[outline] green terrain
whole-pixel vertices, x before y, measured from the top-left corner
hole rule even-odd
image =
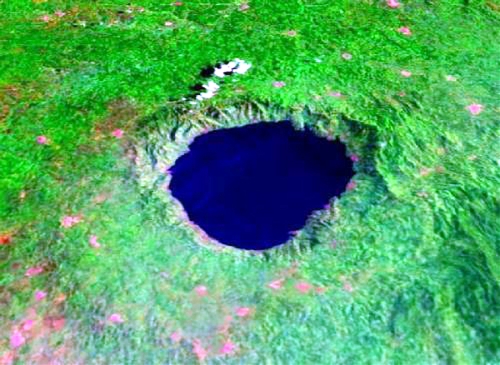
[[[472,364],[500,364],[500,237],[499,233],[500,143],[500,4],[496,1],[423,0],[403,1],[345,0],[218,0],[166,1],[0,0],[0,364],[295,364]],[[251,253],[204,243],[198,231],[183,220],[182,211],[161,185],[147,183],[150,171],[143,167],[152,136],[178,131],[179,138],[165,140],[167,165],[186,149],[193,132],[247,123],[233,108],[260,110],[252,115],[265,116],[290,115],[321,133],[341,137],[358,159],[353,185],[327,211],[316,214],[292,242],[264,253]],[[207,81],[199,75],[203,67],[238,58],[253,64],[246,74],[227,77],[215,97],[192,105],[190,86]],[[155,138],[155,148],[164,142]]]

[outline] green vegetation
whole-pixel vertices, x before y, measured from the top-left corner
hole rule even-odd
[[[499,158],[499,3],[488,1],[405,1],[396,9],[381,1],[305,0],[275,1],[251,0],[247,9],[237,1],[186,1],[180,4],[145,0],[129,6],[127,1],[0,0],[0,362],[24,364],[61,363],[90,364],[191,364],[203,358],[211,364],[500,364],[500,251],[498,229]],[[171,118],[182,121],[180,130],[202,130],[199,119],[176,111],[191,109],[200,116],[247,103],[271,106],[302,115],[307,112],[322,116],[321,127],[305,118],[318,131],[341,135],[358,158],[356,188],[345,193],[329,212],[316,216],[292,244],[260,255],[200,245],[198,235],[182,221],[172,202],[139,184],[142,171],[134,164],[145,135],[153,126],[169,131]],[[217,96],[194,107],[184,100],[191,86],[204,80],[198,75],[203,67],[239,57],[253,64],[248,73],[227,79]],[[48,292],[45,298],[34,299],[35,291]],[[112,134],[117,128],[125,132],[121,139]],[[286,83],[284,87],[273,87],[276,80]]]

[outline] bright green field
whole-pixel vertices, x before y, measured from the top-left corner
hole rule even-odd
[[[212,364],[500,364],[500,251],[499,222],[500,3],[493,1],[404,1],[394,10],[379,0],[252,0],[243,12],[239,0],[187,0],[179,7],[163,1],[139,0],[128,9],[126,1],[0,0],[0,364],[196,364],[199,357]],[[359,155],[355,187],[336,201],[329,215],[314,217],[295,242],[262,255],[200,245],[198,235],[179,218],[170,197],[144,188],[134,157],[153,124],[169,131],[173,106],[182,106],[191,86],[203,80],[198,75],[204,66],[239,57],[253,64],[248,73],[228,79],[217,96],[193,108],[199,115],[250,101],[301,114],[306,109],[325,117],[321,128],[346,139],[351,152]],[[61,225],[62,217],[79,215],[82,220],[68,229]],[[207,127],[185,117],[181,129]],[[37,267],[44,269],[37,276],[26,276],[27,269]],[[304,281],[313,287],[303,294],[296,286]],[[238,307],[251,308],[244,318],[235,314]],[[219,353],[224,343],[237,346],[226,354]],[[481,113],[473,115],[467,107],[482,104]],[[90,236],[97,235],[101,248],[89,245]],[[118,127],[125,131],[121,140],[111,134]],[[39,302],[34,297],[36,290],[48,293]],[[201,297],[194,288],[205,285],[207,293]],[[410,27],[411,36],[397,32],[402,26]],[[123,323],[114,323],[109,315],[118,313]],[[40,135],[48,137],[47,145],[35,142]],[[283,88],[272,87],[275,80],[287,83]],[[278,279],[281,289],[267,286]],[[337,90],[343,97],[330,96]]]

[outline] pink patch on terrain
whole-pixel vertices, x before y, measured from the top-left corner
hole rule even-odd
[[[303,294],[305,294],[309,292],[313,287],[312,285],[307,282],[303,281],[299,282],[295,285],[296,290]]]
[[[207,350],[203,347],[200,340],[199,339],[195,339],[192,344],[193,346],[192,352],[196,355],[196,356],[200,362],[204,361],[208,354]]]
[[[16,349],[24,345],[26,341],[26,340],[22,333],[16,328],[12,330],[10,338],[10,346],[12,349]]]
[[[61,226],[63,226],[65,228],[69,228],[81,222],[82,221],[82,217],[80,216],[71,216],[67,215],[69,216],[64,216],[61,220]]]
[[[89,245],[92,247],[97,249],[101,247],[101,245],[98,241],[98,240],[97,236],[93,235],[91,235],[89,239]]]
[[[208,295],[208,288],[207,290],[206,286],[201,285],[194,288],[195,291],[198,296],[203,297],[207,295]]]
[[[182,335],[180,331],[174,331],[170,336],[171,341],[175,343],[177,343],[181,341],[182,337]]]
[[[124,322],[124,320],[120,314],[118,313],[112,313],[108,318],[108,320],[112,323],[119,324]]]
[[[483,105],[474,103],[474,104],[467,106],[468,111],[473,115],[477,115],[481,113],[483,109]]]
[[[243,317],[241,318],[248,316],[251,312],[251,308],[247,307],[240,307],[236,309],[236,315],[239,317]]]
[[[268,287],[274,290],[280,290],[282,287],[284,280],[285,279],[278,279],[273,281],[268,284]]]
[[[26,272],[25,271],[25,276],[29,277],[33,277],[38,275],[42,273],[44,271],[43,267],[39,266],[34,266],[36,267],[32,267],[28,268]]]
[[[226,340],[219,352],[224,355],[229,355],[234,353],[237,347],[236,346],[231,340]]]
[[[37,290],[34,295],[36,301],[42,301],[47,295],[47,293],[45,291]]]

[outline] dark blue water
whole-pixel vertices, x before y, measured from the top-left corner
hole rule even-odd
[[[190,151],[179,158],[171,169],[172,177],[170,188],[174,197],[182,203],[190,219],[200,227],[210,236],[221,243],[243,249],[264,250],[283,243],[290,238],[290,232],[301,229],[312,212],[325,206],[332,197],[340,195],[353,175],[352,162],[346,155],[345,146],[339,142],[317,137],[312,132],[295,130],[290,122],[269,123],[263,122],[242,127],[218,130],[197,137],[190,146]]]

